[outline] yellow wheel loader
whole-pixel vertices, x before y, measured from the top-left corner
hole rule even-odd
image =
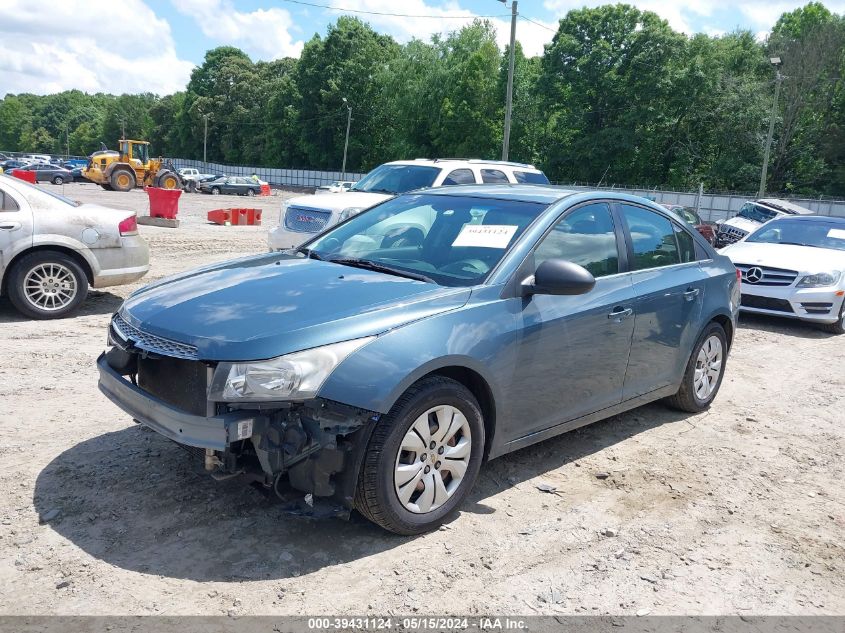
[[[96,152],[91,155],[87,167],[81,172],[84,177],[108,190],[128,191],[136,187],[148,186],[169,189],[178,189],[183,186],[179,175],[160,158],[149,158],[149,142],[135,140],[121,139],[118,143],[119,151],[105,150]]]

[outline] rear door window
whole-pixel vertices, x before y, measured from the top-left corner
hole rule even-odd
[[[462,168],[453,170],[444,180],[442,184],[443,186],[467,184],[475,184],[475,177],[471,169]]]
[[[8,194],[1,189],[0,190],[0,211],[19,211],[19,206],[15,200]]]
[[[681,263],[681,259],[675,234],[675,227],[669,219],[655,212],[636,206],[621,203],[620,208],[629,231],[633,253],[632,270],[642,270],[673,265]]]
[[[499,170],[491,169],[480,169],[483,184],[484,183],[493,184],[510,183],[505,173]]]
[[[697,260],[696,254],[695,241],[693,237],[684,229],[674,224],[674,228],[678,244],[680,258],[682,263],[692,262]]]

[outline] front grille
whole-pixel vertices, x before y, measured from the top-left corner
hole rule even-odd
[[[168,357],[152,358],[138,357],[137,383],[139,387],[159,399],[181,410],[196,415],[207,416],[208,366],[201,362]]]
[[[829,314],[833,307],[833,303],[817,302],[804,302],[800,304],[806,312],[810,314]]]
[[[748,232],[738,228],[722,224],[719,228],[717,234],[720,243],[724,243],[729,244],[734,243],[746,236]]]
[[[742,282],[759,286],[790,286],[795,280],[798,275],[798,271],[768,267],[737,263],[736,268],[740,270],[742,274]],[[749,271],[753,271],[750,276]]]
[[[289,206],[285,216],[285,224],[286,228],[292,231],[310,233],[315,233],[321,231],[327,224],[332,216],[330,211],[320,210],[297,206]]]
[[[177,342],[144,332],[130,324],[117,313],[112,319],[112,327],[123,341],[132,341],[135,347],[151,352],[171,357],[190,360],[198,360],[198,352],[195,346]]]
[[[777,311],[787,313],[794,313],[791,304],[786,300],[747,294],[741,294],[741,305],[744,307]]]

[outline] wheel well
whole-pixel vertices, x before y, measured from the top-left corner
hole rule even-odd
[[[710,321],[717,323],[722,327],[725,332],[727,341],[728,349],[730,349],[732,342],[734,331],[733,324],[730,318],[726,316],[722,315],[717,315]]]
[[[489,452],[495,432],[496,413],[495,404],[492,392],[487,382],[480,374],[466,367],[453,366],[437,369],[426,376],[437,375],[447,377],[460,383],[470,390],[480,406],[485,427],[485,441],[484,454],[485,460]]]
[[[70,248],[58,245],[40,245],[23,251],[15,256],[9,263],[5,270],[4,276],[0,285],[0,294],[6,295],[8,275],[18,261],[26,255],[36,252],[52,251],[62,253],[74,259],[81,267],[85,274],[89,284],[93,286],[94,281],[93,277],[93,273],[87,261],[77,252]]]

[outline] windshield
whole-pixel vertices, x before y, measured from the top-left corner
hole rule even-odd
[[[415,165],[392,165],[386,164],[378,167],[362,178],[351,190],[356,191],[398,194],[416,189],[430,187],[434,182],[441,169],[435,167]]]
[[[777,212],[767,209],[753,203],[745,203],[742,207],[737,216],[761,223],[764,223],[779,216]]]
[[[481,283],[531,222],[547,208],[547,204],[508,200],[425,194],[409,194],[388,201],[356,216],[309,243],[303,251],[311,256],[330,261],[342,260],[351,265],[388,267],[398,274],[431,281],[444,286],[468,286]]]
[[[817,220],[805,220],[783,219],[772,221],[746,238],[746,242],[800,245],[845,251],[845,224],[833,222],[821,218]]]
[[[691,225],[696,225],[703,224],[699,216],[693,210],[686,207],[679,207],[674,210],[679,215]]]

